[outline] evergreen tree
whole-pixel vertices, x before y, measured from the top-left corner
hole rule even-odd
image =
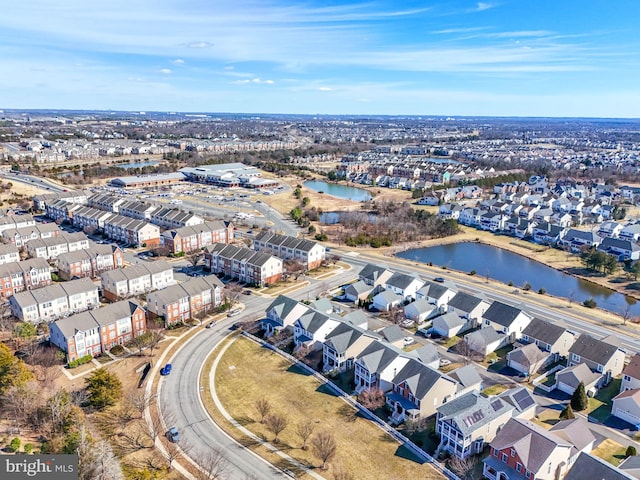
[[[563,420],[574,419],[575,417],[571,404],[568,404],[562,411],[559,416],[560,420]]]
[[[582,411],[588,409],[588,400],[585,389],[584,383],[581,381],[571,398],[570,405],[574,411]]]
[[[634,456],[638,455],[637,454],[637,451],[635,447],[631,445],[629,446],[628,446],[625,453],[625,457]]]
[[[93,406],[99,409],[113,405],[121,398],[123,389],[122,384],[117,376],[109,372],[103,368],[99,368],[85,380],[87,392],[89,393],[89,403]]]

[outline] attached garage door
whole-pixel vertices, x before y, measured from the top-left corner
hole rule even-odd
[[[627,422],[633,425],[640,424],[640,418],[630,413],[619,408],[614,408],[611,413],[618,418]]]

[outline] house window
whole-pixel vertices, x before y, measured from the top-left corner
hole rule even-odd
[[[510,455],[511,457],[515,457],[515,449],[511,448],[510,451]]]
[[[631,381],[631,377],[627,375],[624,375],[624,381],[629,382]]]
[[[603,371],[603,367],[602,365],[598,365],[597,367],[597,371],[601,373]]]
[[[519,463],[517,463],[516,466],[516,471],[520,473],[522,472],[522,465]]]
[[[503,463],[507,463],[508,458],[507,454],[503,453],[502,456],[502,461]]]
[[[575,354],[573,354],[571,355],[572,361],[576,362],[580,362],[580,356]]]
[[[549,352],[551,350],[551,346],[550,344],[546,344],[546,346],[545,350]]]

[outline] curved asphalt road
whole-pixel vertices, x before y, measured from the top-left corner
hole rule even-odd
[[[229,463],[229,467],[226,478],[237,479],[252,475],[260,479],[280,479],[288,477],[222,432],[207,414],[200,400],[200,388],[199,375],[206,358],[214,347],[227,335],[229,326],[245,317],[264,310],[264,301],[258,301],[258,297],[252,297],[242,316],[222,320],[209,329],[203,329],[188,342],[168,362],[172,363],[173,369],[170,375],[162,378],[160,382],[159,401],[162,406],[162,414],[168,427],[177,426],[181,433],[179,444],[194,461],[205,458],[211,448],[222,448]]]

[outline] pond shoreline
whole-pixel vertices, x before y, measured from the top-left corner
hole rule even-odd
[[[531,244],[531,249],[521,246],[490,240],[485,232],[476,232],[486,234],[482,236],[476,235],[474,239],[472,234],[466,233],[453,236],[408,243],[400,246],[387,248],[384,254],[394,256],[399,253],[414,249],[433,247],[443,245],[462,243],[475,243],[501,249],[539,263],[562,273],[607,289],[633,299],[640,301],[640,292],[631,292],[625,288],[623,284],[619,286],[612,286],[607,277],[601,278],[576,273],[575,269],[581,269],[577,263],[578,257],[574,254],[570,254],[577,260],[573,266],[558,267],[555,262],[545,261],[543,254],[549,250],[560,251],[543,245]],[[469,272],[455,270],[464,274],[469,274]],[[448,266],[447,269],[456,270]],[[493,280],[503,283],[498,279]],[[513,238],[501,236],[501,238]]]

